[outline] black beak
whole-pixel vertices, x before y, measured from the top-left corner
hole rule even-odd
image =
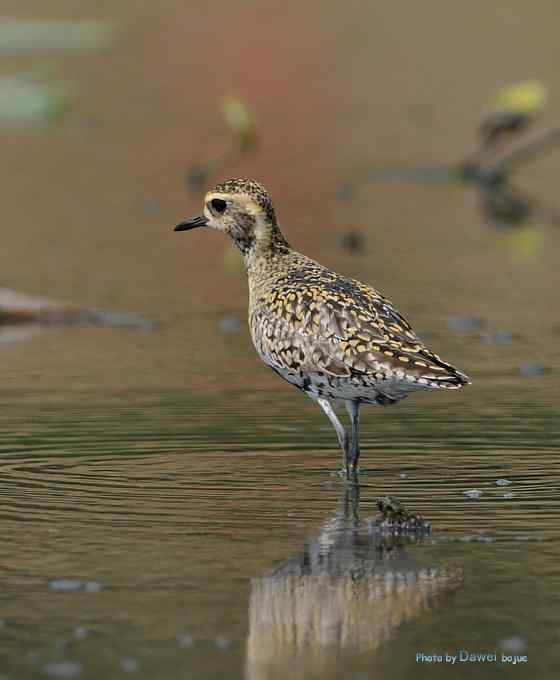
[[[178,231],[189,230],[199,227],[205,226],[208,221],[205,216],[201,215],[182,222],[175,226],[174,231]]]

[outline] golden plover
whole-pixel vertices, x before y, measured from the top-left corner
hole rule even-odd
[[[249,321],[252,340],[261,359],[283,378],[305,392],[320,405],[334,426],[343,455],[343,469],[347,477],[352,477],[358,472],[359,446],[359,411],[361,404],[394,404],[418,389],[456,389],[470,382],[467,376],[442,360],[424,346],[407,321],[383,295],[359,281],[340,275],[292,249],[279,227],[272,202],[264,187],[254,180],[231,179],[216,186],[206,194],[203,214],[181,223],[174,228],[179,231],[206,226],[227,234],[242,252],[249,281]],[[333,401],[344,401],[352,427],[352,443],[331,405]]]

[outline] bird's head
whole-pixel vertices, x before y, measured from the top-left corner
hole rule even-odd
[[[175,227],[175,231],[189,230],[199,227],[209,227],[225,233],[231,238],[245,256],[257,250],[265,252],[289,247],[279,229],[271,199],[264,187],[254,180],[242,179],[230,179],[214,187],[205,196],[203,214],[180,223]]]

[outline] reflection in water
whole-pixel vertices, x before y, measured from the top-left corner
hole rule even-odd
[[[422,541],[421,536],[398,536],[369,531],[359,517],[359,486],[346,486],[335,513],[305,546],[303,552],[281,564],[269,575],[251,580],[246,676],[248,680],[282,677],[298,668],[298,677],[307,677],[311,674],[324,676],[343,652],[360,653],[371,652],[392,636],[401,623],[429,608],[434,595],[456,589],[462,583],[462,570],[456,567],[438,568],[421,565],[407,553],[406,544]]]
[[[322,429],[320,414],[311,414],[311,426],[306,429],[307,413],[294,413],[292,394],[265,393],[187,394],[169,391],[158,396],[137,392],[109,395],[3,391],[0,403],[0,515],[3,533],[0,548],[0,668],[3,675],[24,680],[41,677],[45,669],[82,667],[80,678],[122,678],[124,661],[139,659],[134,678],[285,678],[297,661],[306,680],[378,677],[405,680],[419,673],[414,654],[420,649],[482,649],[513,637],[527,640],[532,677],[556,677],[532,669],[556,662],[554,639],[560,589],[558,409],[550,406],[558,381],[538,377],[539,393],[519,376],[509,382],[516,389],[506,396],[493,386],[479,388],[477,401],[442,403],[436,424],[428,408],[406,405],[406,426],[399,426],[403,416],[387,412],[380,442],[379,419],[364,419],[363,434],[374,471],[362,477],[360,516],[350,490],[337,507],[341,487],[324,473],[335,459],[331,431]],[[367,518],[376,513],[375,498],[395,495],[430,519],[438,533],[419,547],[368,533]],[[466,582],[451,595],[435,596],[460,585],[460,573],[438,568],[452,561],[461,564]],[[59,333],[56,339],[67,351],[75,334]],[[463,496],[466,489],[483,490],[478,500]],[[272,575],[251,581],[250,576],[268,573],[278,563]]]

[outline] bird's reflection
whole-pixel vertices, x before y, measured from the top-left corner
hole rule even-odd
[[[346,486],[336,511],[304,547],[302,552],[283,563],[268,575],[251,580],[246,676],[247,680],[264,680],[283,677],[330,677],[344,652],[355,654],[372,652],[382,643],[392,637],[400,624],[428,609],[435,595],[456,589],[462,581],[462,571],[456,567],[438,567],[421,565],[408,554],[406,546],[423,539],[419,536],[405,536],[373,531],[359,517],[359,486]]]

